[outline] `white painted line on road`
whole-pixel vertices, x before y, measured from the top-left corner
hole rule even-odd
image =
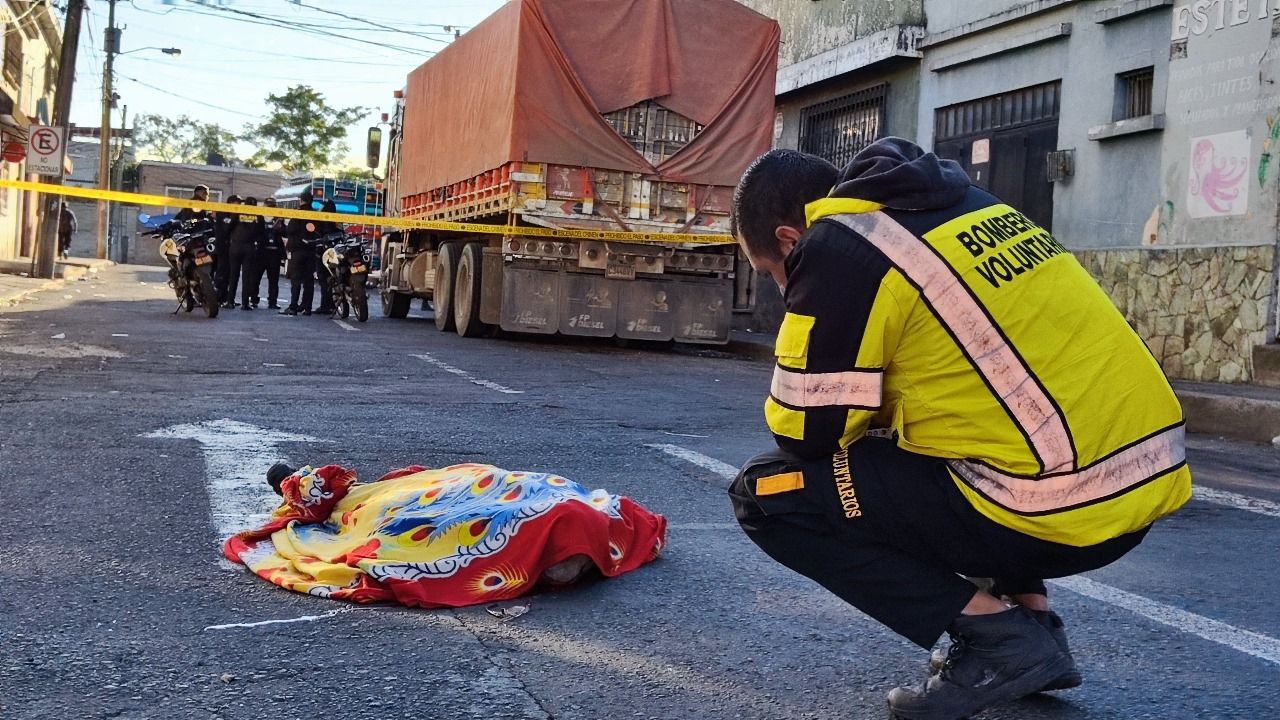
[[[249,628],[278,624],[288,624],[304,622],[311,622],[354,611],[358,608],[345,607],[329,611],[320,615],[307,615],[295,618],[244,623],[234,623],[206,626],[203,631]]]
[[[700,439],[706,439],[710,436],[704,435],[672,432],[663,430],[660,430],[661,433],[669,436],[689,438]]]
[[[201,444],[205,462],[206,485],[210,503],[211,521],[215,531],[219,554],[225,540],[235,534],[259,525],[259,519],[278,505],[279,500],[265,480],[270,466],[286,460],[277,445],[286,442],[313,443],[328,442],[305,435],[279,432],[228,419],[200,423],[176,425],[141,435],[146,438],[194,440]],[[222,559],[219,564],[226,569],[241,570],[241,566]]]
[[[739,523],[674,523],[667,526],[669,530],[686,531],[715,531],[738,530],[740,529]]]
[[[730,480],[734,479],[738,473],[738,469],[717,459],[702,454],[676,445],[666,444],[649,444],[645,447],[659,450],[669,455],[686,461],[718,475],[723,478]]]
[[[1244,495],[1232,492],[1199,486],[1193,486],[1192,493],[1194,499],[1273,517],[1280,517],[1280,503]]]
[[[523,390],[515,390],[493,382],[475,377],[466,371],[452,366],[435,358],[430,354],[424,353],[422,354],[413,354],[412,356],[435,366],[445,371],[456,375],[476,385],[505,394],[523,394]]]
[[[359,329],[342,320],[337,318],[331,319],[339,326],[343,328],[344,330],[354,332],[359,332]]]
[[[1280,640],[1248,630],[1243,629],[1081,577],[1076,576],[1052,580],[1048,583],[1076,593],[1120,607],[1159,623],[1222,645],[1280,666]]]
[[[1094,581],[1078,576],[1048,581],[1052,584],[1088,597],[1120,607],[1162,624],[1232,648],[1258,658],[1280,665],[1280,640],[1251,631],[1242,629]],[[647,445],[676,457],[682,459],[729,479],[736,477],[737,469],[714,458],[674,445]],[[1266,514],[1268,502],[1235,494],[1207,489],[1210,497],[1200,498],[1212,502],[1221,502],[1230,498],[1230,505]]]
[[[263,367],[282,368],[287,366],[282,363],[263,363]]]
[[[116,337],[125,338],[129,337],[129,334],[123,333],[113,333],[112,332],[111,337]]]

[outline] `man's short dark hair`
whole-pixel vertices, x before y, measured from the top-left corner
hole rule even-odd
[[[733,234],[744,242],[753,256],[775,258],[779,252],[774,230],[781,225],[805,227],[804,208],[806,204],[825,197],[836,183],[840,171],[832,164],[819,157],[792,150],[777,149],[760,156],[746,170],[735,191],[732,203],[731,225]]]

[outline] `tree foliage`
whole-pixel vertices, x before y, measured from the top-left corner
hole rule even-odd
[[[305,84],[289,88],[283,95],[270,94],[265,101],[269,111],[263,123],[246,127],[244,134],[260,148],[248,161],[255,166],[276,166],[285,171],[304,171],[332,166],[342,159],[348,150],[345,140],[347,129],[370,112],[366,107],[335,108],[329,105],[322,94]]]
[[[229,162],[236,157],[235,146],[239,139],[234,133],[214,123],[205,123],[185,115],[170,118],[154,114],[144,114],[137,117],[134,127],[135,145],[142,153],[155,156],[167,162],[205,163],[211,155],[217,155]]]

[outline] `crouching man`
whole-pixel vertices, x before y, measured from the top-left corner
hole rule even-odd
[[[949,720],[1038,691],[1073,687],[1081,682],[1059,617],[1050,610],[1043,579],[1089,571],[1110,564],[1138,545],[1154,521],[1178,509],[1191,496],[1181,408],[1158,363],[1086,271],[1051,235],[1022,213],[973,185],[960,167],[901,139],[889,138],[867,147],[842,172],[819,158],[781,149],[762,156],[746,171],[733,201],[734,234],[756,269],[772,277],[783,291],[787,311],[776,341],[777,363],[764,413],[779,448],[749,462],[730,489],[737,517],[750,538],[775,560],[809,577],[871,617],[927,650],[945,630],[953,639],[947,654],[923,686],[890,691],[889,707],[898,717]],[[995,579],[989,593],[961,575]]]

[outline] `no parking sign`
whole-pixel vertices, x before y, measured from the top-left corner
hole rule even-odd
[[[27,164],[27,172],[45,175],[62,175],[65,151],[64,134],[64,127],[38,126],[31,129],[29,134],[26,158]]]

